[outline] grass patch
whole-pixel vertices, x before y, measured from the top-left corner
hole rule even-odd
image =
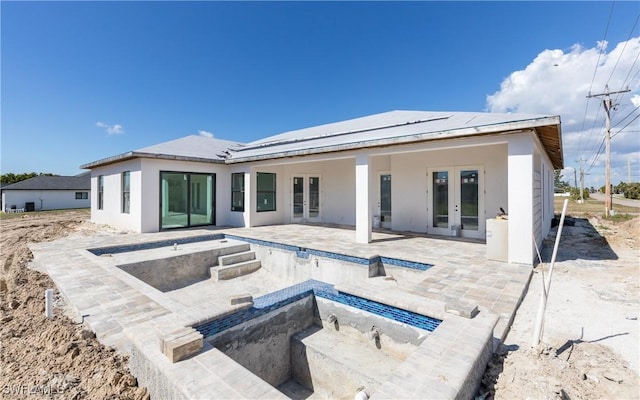
[[[584,204],[580,204],[575,200],[569,199],[569,202],[567,206],[567,215],[578,215],[591,214],[604,215],[605,210],[604,206],[604,202],[590,198],[585,200]],[[637,214],[640,213],[640,208],[626,206],[622,205],[614,204],[613,208],[616,213],[615,218],[619,215]],[[554,197],[554,210],[556,214],[561,214],[565,197]],[[628,219],[633,218],[633,215],[629,215]]]
[[[636,217],[638,215],[622,214],[618,214],[616,213],[615,215],[604,218],[603,216],[603,218],[609,221],[616,223],[624,222],[632,219]]]

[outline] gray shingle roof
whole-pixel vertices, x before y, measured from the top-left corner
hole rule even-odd
[[[80,190],[87,191],[91,189],[90,181],[91,177],[89,172],[74,176],[38,176],[5,186],[1,187],[3,191],[10,190]]]

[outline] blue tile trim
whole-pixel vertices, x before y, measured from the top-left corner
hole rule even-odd
[[[425,271],[432,267],[432,264],[416,262],[398,259],[380,256],[379,255],[380,263],[385,264],[392,265],[402,267],[420,270],[421,271]]]
[[[345,255],[338,253],[323,251],[321,250],[307,249],[308,253],[316,256],[321,257],[339,260],[363,265],[367,265],[367,266],[376,262],[375,258],[365,258]]]
[[[299,251],[301,248],[297,246],[283,244],[275,242],[267,241],[258,239],[242,237],[240,236],[229,234],[225,234],[226,239],[232,239],[246,242],[258,245],[266,246],[267,247],[271,247],[294,252]]]
[[[296,256],[303,259],[309,259],[311,255],[367,266],[380,262],[384,264],[424,271],[432,267],[432,264],[404,260],[380,256],[369,258],[350,256],[338,253],[306,248],[269,241],[243,237],[234,234],[218,234],[204,235],[153,242],[88,249],[92,253],[97,256],[105,254],[112,254],[165,247],[171,246],[175,243],[179,244],[185,244],[205,241],[227,239],[232,239],[262,246],[275,248],[287,251],[295,252]]]
[[[332,285],[316,280],[307,280],[307,281],[255,298],[254,305],[249,309],[237,312],[226,316],[194,327],[206,338],[285,306],[308,296],[313,295],[353,307],[387,318],[422,329],[433,332],[442,321],[438,319],[433,318],[345,293],[336,291]]]

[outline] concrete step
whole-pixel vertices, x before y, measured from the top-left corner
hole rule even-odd
[[[234,264],[221,266],[212,267],[210,270],[211,272],[211,279],[215,282],[222,280],[227,280],[239,277],[253,272],[261,268],[261,260],[251,260]]]
[[[225,255],[218,257],[218,263],[220,266],[224,266],[228,265],[235,264],[247,261],[255,260],[255,252],[251,251],[246,251],[238,253]]]
[[[366,391],[371,393],[390,377],[394,370],[400,365],[401,361],[381,350],[376,348],[375,341],[365,341],[356,339],[338,332],[333,332],[313,326],[291,337],[291,362],[292,378],[303,386],[313,391],[316,396],[332,398],[353,398],[358,388],[364,386]]]

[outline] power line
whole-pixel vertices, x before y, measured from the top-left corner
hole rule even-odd
[[[600,59],[602,55],[605,50],[604,42],[605,42],[612,17],[615,4],[614,0],[611,5],[611,7],[603,39],[600,45],[600,50],[598,56],[598,57],[592,78],[592,80],[589,89],[589,93],[591,93],[595,79],[596,73],[600,64]]]
[[[611,135],[611,138],[615,137],[616,135],[620,133],[628,126],[634,121],[640,117],[640,114],[637,115],[622,128],[615,133]]]
[[[604,150],[605,143],[605,139],[603,136],[599,149],[598,149],[594,158],[590,166],[587,171],[588,172],[592,171],[591,170],[595,165],[597,161],[602,153],[602,150]]]
[[[593,122],[591,128],[590,128],[587,140],[585,147],[585,149],[591,149],[592,152],[595,147],[597,142],[598,141],[594,142],[593,146],[589,147],[589,145],[594,137],[594,133],[596,130],[596,124],[598,123],[599,119],[600,108],[599,107],[593,120]],[[591,152],[588,150],[586,150],[586,154],[587,153]]]
[[[600,50],[598,54],[598,58],[593,72],[592,79],[590,84],[588,93],[590,94],[592,90],[598,68],[600,64],[600,59],[604,50],[604,42],[606,39],[610,23],[612,18],[615,1],[612,1],[611,7],[603,39],[600,46]],[[588,100],[585,106],[585,111],[581,131],[584,132],[585,125],[588,112],[589,104]],[[580,136],[578,147],[578,152],[580,152],[582,148],[582,139],[584,134],[583,132]]]
[[[612,77],[625,50],[627,45],[631,38],[640,18],[640,14],[639,13],[636,19],[627,39],[621,51],[617,60],[606,83],[608,85]]]
[[[615,127],[620,124],[627,118],[630,116],[636,111],[640,108],[640,105],[637,106],[623,118],[616,123],[616,124],[612,126],[612,128]]]

